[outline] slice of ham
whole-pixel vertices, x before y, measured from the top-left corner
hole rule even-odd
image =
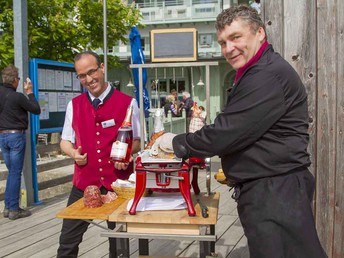
[[[117,194],[114,192],[110,192],[110,191],[105,195],[101,195],[102,201],[104,203],[109,203],[117,199]]]

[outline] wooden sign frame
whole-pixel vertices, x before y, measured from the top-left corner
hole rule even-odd
[[[174,62],[193,61],[197,61],[198,48],[197,35],[197,30],[194,28],[178,28],[176,29],[161,29],[151,30],[150,35],[150,44],[151,62]]]

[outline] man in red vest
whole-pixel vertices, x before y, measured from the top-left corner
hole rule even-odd
[[[66,112],[66,116],[60,144],[62,150],[75,161],[73,181],[73,187],[71,191],[67,205],[68,206],[83,197],[83,193],[86,187],[90,185],[94,185],[98,186],[102,194],[112,191],[111,184],[118,179],[127,179],[133,171],[133,163],[115,163],[109,162],[111,147],[117,132],[125,117],[127,109],[133,98],[116,90],[104,79],[104,65],[97,54],[90,51],[86,51],[76,55],[74,59],[77,76],[81,83],[88,91],[74,98],[68,104]],[[89,223],[82,220],[72,220],[64,219],[60,237],[60,245],[57,252],[57,257],[77,257],[79,246],[82,240],[83,235],[87,230]],[[140,136],[139,111],[136,100],[134,106],[132,123],[133,133],[133,144],[132,153],[138,152],[140,148]],[[109,237],[109,257],[117,257],[116,248],[116,239]],[[108,228],[115,229],[115,223],[108,223]]]

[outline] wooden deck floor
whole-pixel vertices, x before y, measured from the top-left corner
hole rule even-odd
[[[6,218],[0,218],[0,257],[6,257],[21,258],[25,257],[42,258],[56,257],[56,251],[58,247],[58,239],[61,228],[62,220],[55,217],[56,214],[66,206],[67,196],[46,201],[41,205],[31,208],[33,215],[29,217],[12,221]],[[243,258],[249,258],[247,246],[247,242],[237,215],[236,204],[231,197],[231,193],[226,185],[222,185],[212,179],[212,192],[220,192],[220,204],[218,220],[215,230],[218,239],[216,243],[215,248],[218,257]],[[199,249],[199,245],[197,241],[160,240],[151,240],[149,244],[149,252],[151,256],[158,257],[198,257]],[[88,257],[93,258],[104,257],[108,257],[108,243],[107,238],[100,236],[102,229],[94,225],[90,225],[80,246],[79,257]],[[130,239],[130,257],[139,257],[138,252],[138,239]],[[201,190],[205,191],[205,173],[200,172],[199,183]],[[105,222],[99,220],[99,224],[106,226]]]

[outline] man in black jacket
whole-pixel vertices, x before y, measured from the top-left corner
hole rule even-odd
[[[32,91],[32,83],[28,78],[24,85],[24,89],[28,97],[21,93],[16,92],[20,79],[18,76],[18,69],[12,65],[8,65],[2,72],[2,78],[3,82],[0,86],[0,146],[4,160],[8,170],[8,175],[6,184],[4,217],[8,217],[11,221],[20,218],[30,216],[32,212],[19,208],[19,202],[21,177],[23,166],[26,142],[26,136],[25,131],[28,127],[28,112],[31,112],[35,114],[40,114],[40,107]]]
[[[314,189],[314,178],[308,169],[310,162],[307,146],[309,140],[307,94],[305,88],[296,72],[268,43],[264,24],[255,10],[246,6],[236,6],[225,10],[218,15],[216,23],[217,37],[223,54],[228,63],[237,71],[233,88],[229,94],[226,105],[222,113],[218,115],[213,124],[206,126],[194,133],[177,135],[173,140],[173,146],[176,156],[185,159],[191,156],[204,157],[217,155],[221,157],[222,166],[231,187],[235,187],[233,196],[238,204],[238,213],[247,238],[251,258],[304,257],[320,258],[327,257],[320,244],[315,227],[311,205]]]

